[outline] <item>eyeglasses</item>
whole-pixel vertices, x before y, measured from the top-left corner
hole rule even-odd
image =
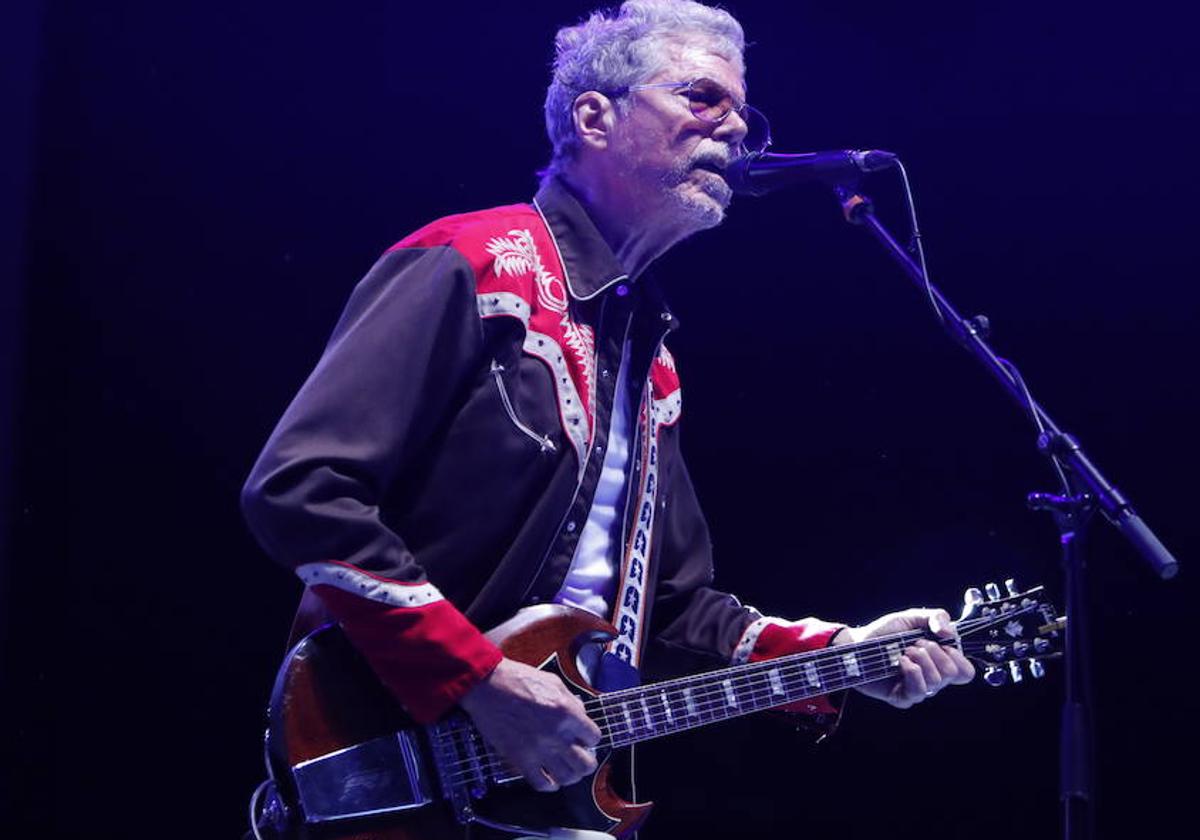
[[[634,91],[661,88],[675,88],[676,92],[686,97],[689,110],[694,116],[705,122],[718,124],[724,121],[731,112],[737,112],[747,127],[747,132],[740,145],[740,154],[761,153],[772,144],[769,122],[761,112],[744,102],[739,104],[729,90],[719,83],[709,78],[702,77],[688,81],[652,83],[627,86],[612,92],[615,97]]]

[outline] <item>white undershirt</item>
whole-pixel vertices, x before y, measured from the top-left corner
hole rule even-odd
[[[614,396],[607,450],[590,512],[583,528],[569,569],[555,601],[589,611],[607,620],[611,612],[611,602],[620,555],[620,541],[629,454],[631,411],[629,403],[627,362],[629,355],[627,343],[623,350]]]

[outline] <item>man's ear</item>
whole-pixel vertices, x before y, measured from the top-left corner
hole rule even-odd
[[[616,114],[614,102],[603,94],[595,91],[588,91],[577,96],[573,103],[572,114],[574,129],[582,145],[587,148],[602,150],[607,148],[616,124]]]

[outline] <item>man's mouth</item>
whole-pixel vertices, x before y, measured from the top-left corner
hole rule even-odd
[[[725,165],[716,161],[708,160],[697,161],[693,166],[693,169],[698,169],[711,172],[724,178]]]

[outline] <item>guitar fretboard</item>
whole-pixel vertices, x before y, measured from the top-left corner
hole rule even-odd
[[[619,747],[752,713],[805,700],[886,678],[897,671],[904,648],[926,634],[914,631],[876,640],[766,660],[602,695],[587,703],[589,715],[603,731],[600,747]]]

